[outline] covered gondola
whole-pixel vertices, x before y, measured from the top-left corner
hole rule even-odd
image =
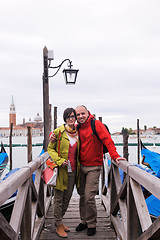
[[[156,177],[160,178],[160,154],[156,152],[152,151],[151,151],[145,147],[141,140],[141,153],[142,157],[144,160],[145,165],[147,165],[148,170],[152,170],[155,174],[154,174]],[[160,200],[153,195],[150,195],[150,196],[146,198],[146,203],[150,214],[154,217],[159,217],[160,215]]]
[[[0,158],[0,180],[2,175],[2,174],[7,167],[8,161],[8,154],[7,154],[3,144],[1,141],[1,145]]]
[[[10,221],[10,219],[14,205],[17,193],[17,190],[13,195],[0,206],[0,213],[5,217],[8,222]],[[19,168],[15,168],[13,169],[6,174],[2,180],[3,181],[8,178],[12,175],[19,170],[21,169]],[[33,183],[35,180],[35,173],[36,175],[35,171],[32,175]],[[40,154],[41,156],[44,152],[44,146]]]

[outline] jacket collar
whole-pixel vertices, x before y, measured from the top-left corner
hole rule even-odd
[[[65,124],[64,124],[60,126],[59,129],[62,133],[63,132],[65,131]]]

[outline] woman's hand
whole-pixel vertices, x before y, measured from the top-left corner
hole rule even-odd
[[[62,164],[61,166],[64,167],[68,165],[68,160],[65,160]]]
[[[56,138],[54,133],[52,131],[49,135],[49,138],[50,142],[54,143],[57,139]]]

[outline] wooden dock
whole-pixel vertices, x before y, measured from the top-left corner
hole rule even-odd
[[[104,206],[101,203],[101,201],[100,196],[96,196],[97,212],[97,231],[95,235],[93,236],[87,236],[87,230],[85,230],[81,232],[76,232],[75,227],[80,223],[79,210],[79,196],[73,196],[70,202],[67,212],[64,217],[64,224],[69,227],[71,231],[68,234],[68,239],[79,239],[83,240],[88,239],[99,239],[97,240],[104,239],[117,239],[116,235],[113,229],[110,224],[110,220],[108,215],[105,210]],[[62,239],[56,233],[56,229],[54,224],[53,209],[53,204],[52,204],[49,209],[48,213],[45,219],[45,225],[41,233],[39,240],[40,240],[57,239],[55,240]]]
[[[104,163],[101,175],[100,190],[101,196],[96,196],[98,213],[97,222],[97,232],[94,236],[88,237],[87,234],[87,230],[80,232],[76,232],[75,229],[80,222],[79,213],[79,196],[74,193],[67,212],[64,218],[64,223],[72,230],[68,235],[68,239],[115,239],[126,240],[139,240],[160,239],[160,216],[154,219],[151,216],[142,189],[141,185],[158,199],[160,199],[160,179],[146,172],[134,165],[133,165],[126,161],[120,161],[119,165],[112,161],[109,171]],[[18,190],[14,203],[13,209],[10,215],[10,221],[7,221],[4,215],[0,211],[0,240],[33,240],[62,239],[56,234],[56,230],[54,225],[53,210],[53,204],[52,191],[41,178],[42,171],[49,156],[50,155],[46,152],[35,159],[16,172],[5,180],[0,183],[0,207]],[[123,183],[121,180],[119,168],[125,173],[124,176]],[[31,175],[36,172],[34,182]],[[107,212],[105,210],[101,202],[102,200]],[[110,224],[110,219],[114,229],[114,231]]]

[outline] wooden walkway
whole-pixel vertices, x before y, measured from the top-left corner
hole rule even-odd
[[[79,196],[73,196],[70,202],[67,212],[64,217],[64,224],[69,227],[71,231],[68,234],[68,239],[79,239],[83,240],[90,239],[99,239],[97,240],[104,239],[117,239],[116,235],[114,231],[111,227],[110,224],[110,220],[102,204],[101,203],[100,196],[96,196],[96,200],[98,213],[97,218],[97,231],[95,235],[93,236],[87,236],[87,230],[85,230],[81,232],[76,232],[75,227],[80,223],[79,212]],[[40,237],[39,240],[43,240],[54,239],[58,240],[59,239],[63,239],[65,238],[60,238],[56,233],[56,229],[54,225],[53,210],[53,204],[52,204],[49,209],[48,213],[45,220],[45,225],[43,229]]]

